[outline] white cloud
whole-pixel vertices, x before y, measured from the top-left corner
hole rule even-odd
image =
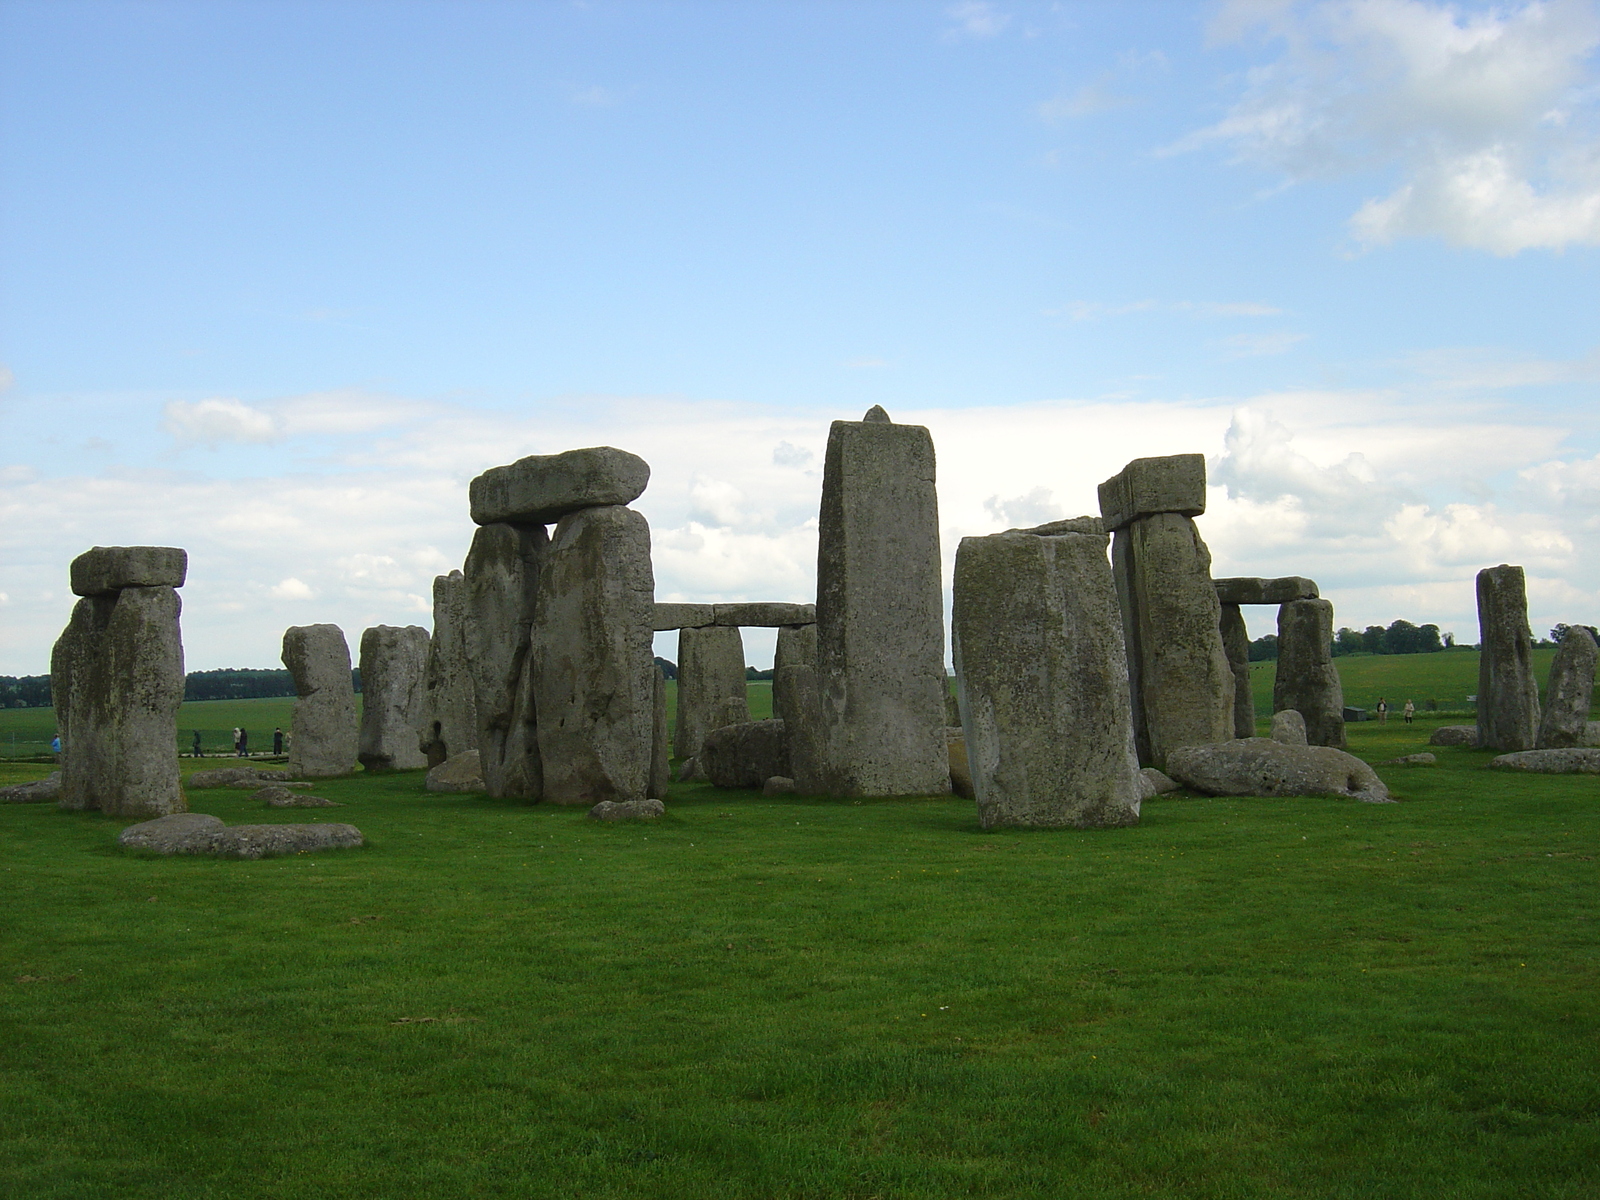
[[[1248,73],[1242,98],[1222,120],[1165,148],[1171,154],[1218,142],[1232,147],[1237,158],[1280,172],[1291,181],[1376,169],[1399,169],[1402,181],[1386,195],[1366,201],[1351,218],[1351,232],[1365,245],[1385,244],[1403,236],[1437,236],[1455,244],[1507,255],[1526,249],[1600,244],[1600,93],[1592,85],[1592,59],[1600,40],[1600,14],[1592,0],[1537,0],[1472,12],[1423,0],[1338,0],[1309,4],[1236,0],[1224,7],[1213,31],[1228,41],[1259,30],[1283,47],[1281,57]]]
[[[1237,334],[1223,339],[1222,344],[1230,357],[1244,357],[1267,356],[1285,353],[1307,338],[1307,334],[1285,331],[1264,334]]]
[[[310,587],[300,580],[292,576],[284,579],[270,589],[270,594],[275,598],[293,600],[308,600],[313,598],[315,594]]]
[[[997,494],[984,501],[985,510],[997,520],[1005,523],[1010,527],[1023,528],[1061,519],[1066,515],[1059,504],[1055,504],[1051,490],[1041,486],[1034,488],[1024,495],[1004,500]]]
[[[963,0],[946,8],[945,14],[953,23],[953,27],[947,31],[946,38],[952,40],[964,37],[987,39],[998,36],[1011,23],[1011,16],[985,0]]]
[[[281,431],[278,421],[269,413],[232,398],[212,398],[196,402],[174,401],[165,406],[164,429],[179,441],[215,446],[220,443],[269,443],[279,439]]]

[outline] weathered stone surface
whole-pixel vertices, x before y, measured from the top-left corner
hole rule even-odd
[[[592,807],[588,815],[592,819],[604,821],[651,820],[664,816],[665,810],[663,802],[656,797],[629,801],[601,801]]]
[[[1192,520],[1173,512],[1136,520],[1114,536],[1112,560],[1123,625],[1133,709],[1135,742],[1141,764],[1162,767],[1167,753],[1175,747],[1222,742],[1234,731],[1234,678],[1220,633],[1220,605],[1209,575],[1210,555]]]
[[[1140,775],[1148,787],[1150,795],[1160,795],[1179,790],[1182,785],[1163,772],[1155,768],[1146,767],[1140,769]]]
[[[1440,727],[1434,730],[1429,739],[1429,744],[1437,746],[1457,746],[1476,747],[1478,732],[1476,725],[1451,725]]]
[[[1255,711],[1250,676],[1249,648],[1250,638],[1239,605],[1223,602],[1221,606],[1219,628],[1225,652],[1234,680],[1234,736],[1240,738],[1255,736]]]
[[[351,825],[339,823],[295,824],[264,824],[225,826],[218,818],[204,814],[178,813],[127,827],[118,837],[118,846],[152,851],[161,854],[187,854],[249,859],[329,849],[358,847],[365,843],[360,831]]]
[[[1254,577],[1231,577],[1213,580],[1220,602],[1225,605],[1266,604],[1279,605],[1301,599],[1315,599],[1320,596],[1316,582],[1303,577],[1260,578]]]
[[[166,586],[129,586],[114,592],[80,599],[52,654],[52,693],[63,750],[60,808],[99,811],[118,816],[155,816],[185,811],[187,806],[179,781],[176,723],[184,688],[184,667],[179,621],[182,606],[176,591]]]
[[[802,603],[772,602],[740,602],[714,605],[715,624],[722,626],[747,627],[770,627],[803,626],[815,623],[815,605]]]
[[[1345,748],[1342,683],[1330,656],[1333,633],[1333,606],[1326,599],[1298,599],[1280,605],[1278,617],[1278,656],[1273,693],[1273,711],[1297,710],[1304,719],[1308,744]]]
[[[675,778],[679,782],[687,782],[695,779],[697,766],[696,759],[692,757],[681,761]]]
[[[637,455],[611,447],[594,447],[547,455],[528,456],[509,465],[490,469],[473,480],[469,488],[471,519],[480,526],[502,523],[521,525],[546,525],[585,508],[626,505],[643,493],[650,479],[650,465]]]
[[[282,773],[274,773],[270,781],[267,776],[261,775],[238,779],[224,785],[232,790],[258,790],[265,784],[291,789],[309,790],[313,785],[308,782],[292,782],[282,781],[278,777]]]
[[[728,726],[712,731],[706,738],[697,760],[712,784],[719,787],[759,788],[772,776],[792,777],[784,721],[773,719]]]
[[[676,603],[658,602],[654,604],[652,630],[657,632],[709,626],[716,623],[714,606],[710,604]]]
[[[1196,791],[1218,796],[1267,796],[1338,795],[1373,803],[1391,800],[1386,787],[1368,764],[1344,751],[1324,746],[1289,746],[1265,737],[1225,741],[1219,744],[1175,749],[1168,757],[1167,774]]]
[[[263,777],[255,768],[245,767],[231,767],[202,770],[192,773],[184,783],[189,790],[201,790],[226,787],[241,782],[251,786],[258,786]]]
[[[1524,568],[1502,564],[1477,573],[1477,594],[1480,630],[1480,652],[1477,709],[1478,745],[1483,748],[1514,752],[1531,750],[1536,746],[1540,724],[1540,706],[1531,660],[1531,635],[1528,623]]]
[[[797,790],[794,779],[782,776],[773,776],[764,781],[762,788],[763,796],[772,796],[794,794]]]
[[[678,647],[678,688],[674,752],[679,759],[695,756],[711,730],[750,721],[743,641],[738,627],[714,627],[680,629]]]
[[[1600,747],[1600,722],[1588,722],[1581,745],[1585,747]]]
[[[257,790],[251,798],[262,801],[270,807],[278,808],[301,807],[325,807],[340,806],[335,802],[326,798],[291,790],[280,785],[272,785]]]
[[[142,546],[128,547],[95,547],[76,557],[70,565],[71,591],[81,597],[108,595],[128,587],[182,587],[186,579],[187,553],[182,548]]]
[[[1071,533],[1101,534],[1107,532],[1103,519],[1097,516],[1084,515],[1045,523],[1034,527],[1009,529],[1003,532],[1030,534],[1038,536],[1054,536]]]
[[[1500,755],[1490,760],[1488,766],[1494,769],[1556,774],[1600,774],[1600,748],[1560,748],[1516,752]]]
[[[494,524],[476,530],[464,567],[463,602],[469,616],[464,639],[478,725],[477,743],[485,787],[491,796],[539,799],[543,775],[536,735],[536,719],[529,675],[531,627],[541,566],[550,541],[543,527]]]
[[[1302,714],[1295,710],[1289,709],[1276,712],[1273,716],[1271,726],[1271,739],[1286,745],[1309,745],[1307,734],[1306,723]]]
[[[471,616],[468,609],[465,577],[459,570],[435,578],[433,585],[433,629],[428,648],[417,733],[418,746],[430,767],[439,765],[455,755],[477,748],[478,728],[475,693],[467,649]]]
[[[785,720],[790,724],[790,736],[794,737],[794,725],[800,714],[790,711],[795,707],[790,694],[794,678],[793,672],[786,672],[786,668],[802,666],[814,672],[817,646],[816,625],[782,626],[777,633],[774,661],[773,694],[773,716]]]
[[[798,679],[809,669],[795,666],[790,699],[804,695],[801,737],[794,738],[794,778],[803,793],[841,796],[938,795],[949,790],[944,705],[946,683],[934,447],[927,428],[876,420],[833,423],[829,434],[819,515],[817,657],[808,683]]]
[[[1433,765],[1437,763],[1437,756],[1427,752],[1421,752],[1395,758],[1390,760],[1386,760],[1378,765],[1417,766]]]
[[[397,627],[380,625],[364,630],[360,644],[360,665],[363,701],[359,733],[358,759],[367,770],[418,769],[428,766],[426,756],[420,748],[417,728],[420,721],[430,638],[427,630],[419,626]]]
[[[1205,512],[1206,480],[1204,455],[1199,454],[1176,455],[1135,459],[1116,475],[1099,485],[1099,501],[1104,532],[1114,532],[1141,518],[1161,514],[1175,514],[1191,518]]]
[[[946,729],[951,788],[952,793],[965,799],[975,800],[976,797],[966,745],[964,730],[957,724]]]
[[[952,630],[958,696],[973,787],[982,827],[1106,827],[1137,823],[1142,793],[1132,735],[1127,667],[1120,634],[1120,616],[1103,535],[1067,534],[1046,538],[1022,533],[963,538],[955,561]]]
[[[482,792],[487,789],[482,775],[480,754],[479,750],[469,750],[453,756],[444,762],[429,769],[425,778],[425,789],[430,792],[451,793]]]
[[[625,507],[593,507],[563,517],[554,531],[539,578],[530,647],[533,711],[538,714],[537,739],[543,770],[543,799],[551,803],[591,805],[603,800],[643,800],[650,784],[654,720],[654,660],[652,650],[653,578],[648,524],[643,516]]]
[[[671,782],[671,736],[668,728],[666,695],[667,691],[667,680],[658,664],[653,670],[652,705],[652,745],[650,775],[647,791],[647,798],[663,800],[667,798]]]
[[[1580,626],[1570,626],[1563,637],[1551,666],[1538,737],[1538,748],[1547,749],[1576,747],[1584,744],[1595,681],[1596,665],[1600,650],[1589,630]]]
[[[293,677],[297,695],[292,714],[292,724],[287,767],[290,775],[321,779],[350,773],[356,765],[359,737],[349,652],[342,629],[332,623],[287,628],[283,638],[281,659]]]
[[[56,770],[43,779],[0,787],[0,803],[41,803],[58,801],[60,795],[62,773]]]

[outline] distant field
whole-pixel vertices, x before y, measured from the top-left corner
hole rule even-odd
[[[1466,698],[1478,692],[1479,652],[1462,650],[1410,655],[1362,655],[1334,658],[1343,688],[1346,705],[1372,709],[1380,696],[1385,698],[1394,712],[1398,712],[1409,698],[1421,709],[1430,698],[1444,711],[1463,711],[1472,708]],[[1252,690],[1258,716],[1271,716],[1275,662],[1252,663]],[[1555,648],[1535,648],[1532,661],[1542,700]]]

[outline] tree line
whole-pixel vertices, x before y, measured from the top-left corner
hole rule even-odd
[[[187,673],[185,679],[184,701],[197,701],[292,697],[296,695],[291,673],[285,669],[217,669]],[[20,677],[0,676],[0,707],[46,707],[51,706],[50,675]],[[352,683],[357,694],[361,691],[359,667],[352,670]]]

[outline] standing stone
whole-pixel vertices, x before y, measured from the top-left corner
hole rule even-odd
[[[785,720],[792,736],[794,725],[800,714],[789,710],[797,708],[790,696],[794,675],[785,668],[804,666],[814,671],[817,651],[816,625],[812,624],[780,627],[777,634],[774,661],[773,694],[773,714],[776,719]]]
[[[983,827],[1107,827],[1137,823],[1143,790],[1133,740],[1127,670],[1116,592],[1106,557],[1107,537],[1094,534],[999,534],[962,539],[956,558],[952,631],[956,675],[967,761]]]
[[[360,666],[363,699],[357,758],[367,770],[422,769],[429,764],[418,743],[417,732],[430,640],[428,631],[420,626],[397,627],[380,625],[364,630],[360,643]]]
[[[1528,623],[1524,568],[1504,564],[1478,572],[1477,593],[1480,629],[1480,659],[1477,709],[1478,747],[1516,753],[1535,748],[1541,720],[1537,688],[1531,662],[1531,634]]]
[[[537,745],[543,769],[543,799],[555,803],[591,806],[603,800],[645,800],[651,777],[654,707],[652,632],[654,601],[649,528],[644,516],[624,506],[587,508],[563,517],[556,527],[539,572],[530,645],[532,711],[537,712]]]
[[[287,628],[283,638],[281,659],[293,678],[297,697],[293,707],[287,773],[292,778],[316,778],[343,775],[354,770],[360,745],[349,650],[342,630],[332,623]]]
[[[97,547],[73,560],[71,572],[73,590],[82,596],[52,653],[52,691],[63,752],[59,806],[66,809],[103,811],[108,815],[154,817],[183,812],[188,808],[178,779],[177,714],[184,693],[184,669],[180,627],[181,602],[175,590],[186,577],[186,552],[162,547]]]
[[[418,732],[419,747],[430,766],[440,765],[451,757],[477,748],[478,738],[476,704],[467,650],[468,627],[471,617],[467,609],[465,578],[459,570],[435,578],[433,586],[434,624],[427,655]]]
[[[1342,683],[1330,656],[1333,633],[1333,605],[1326,599],[1297,599],[1280,605],[1278,620],[1278,650],[1273,705],[1275,714],[1290,709],[1299,712],[1305,722],[1307,744],[1345,748]]]
[[[1568,626],[1551,666],[1538,740],[1539,749],[1571,748],[1584,746],[1600,649],[1588,629],[1581,626]]]
[[[548,537],[543,527],[494,524],[477,529],[463,569],[463,604],[469,616],[463,635],[477,718],[477,742],[485,787],[490,796],[538,799],[541,793],[542,770],[535,731],[536,721],[528,672],[531,622],[542,561],[548,549]]]
[[[800,791],[844,796],[929,795],[949,792],[944,706],[946,689],[935,460],[932,438],[926,427],[894,424],[876,407],[862,422],[833,422],[826,454],[819,519],[815,740],[809,751],[796,740],[795,780]]]
[[[671,740],[667,725],[666,680],[661,667],[657,664],[654,668],[652,719],[652,748],[649,786],[647,790],[648,799],[666,800],[671,781]]]
[[[712,730],[749,721],[745,659],[740,631],[737,627],[714,626],[679,630],[678,689],[674,753],[681,759],[697,756],[705,739]]]
[[[1239,604],[1222,602],[1219,625],[1225,653],[1234,679],[1233,729],[1235,738],[1254,737],[1255,715],[1250,672],[1249,650],[1250,642],[1248,632]]]

